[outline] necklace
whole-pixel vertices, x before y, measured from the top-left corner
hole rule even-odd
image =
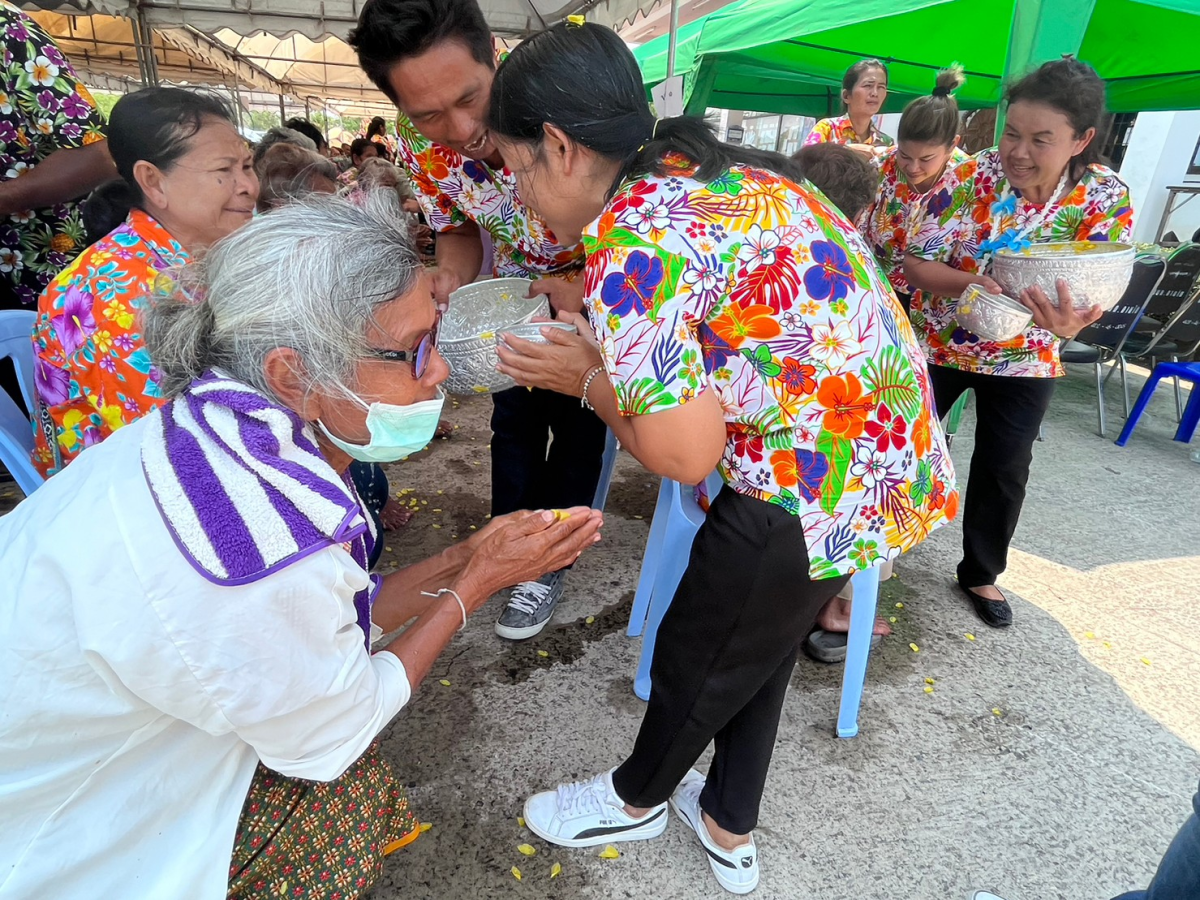
[[[1005,214],[1013,216],[1015,222],[1017,207],[1017,196],[1006,176],[999,198],[990,206],[991,237],[980,246],[980,271],[988,271],[992,257],[997,250],[1010,249],[1016,252],[1028,247],[1032,242],[1031,238],[1057,211],[1068,182],[1069,166],[1064,170],[1056,187],[1048,200],[1021,224],[1016,224],[1006,231],[1000,230]]]

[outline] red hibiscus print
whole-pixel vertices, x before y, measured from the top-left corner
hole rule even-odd
[[[902,416],[894,415],[886,404],[880,404],[875,420],[865,423],[865,431],[868,436],[876,440],[878,450],[885,453],[891,448],[898,450],[903,449],[907,443],[907,424]]]

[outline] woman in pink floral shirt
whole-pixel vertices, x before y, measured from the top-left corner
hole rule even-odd
[[[923,224],[907,245],[905,273],[914,289],[912,320],[927,354],[938,411],[944,414],[968,388],[975,393],[978,415],[963,523],[964,556],[958,567],[958,585],[984,622],[997,628],[1012,624],[1011,608],[995,582],[1006,566],[1008,548],[1021,511],[1034,442],[1062,370],[1058,347],[1101,315],[1099,309],[1076,311],[1068,290],[1060,284],[1058,307],[1051,306],[1040,290],[1022,300],[1033,312],[1033,325],[1010,342],[989,342],[959,326],[955,317],[958,298],[970,284],[1001,294],[1001,288],[988,274],[995,250],[1051,241],[1129,241],[1133,212],[1127,187],[1115,173],[1098,162],[1097,131],[1104,115],[1105,86],[1091,67],[1073,58],[1047,63],[1009,88],[1007,122],[998,148],[983,151],[953,171],[946,185],[929,200]]]
[[[587,256],[584,290],[589,317],[570,317],[584,335],[553,334],[550,346],[512,340],[500,358],[519,383],[556,389],[594,407],[628,451],[656,473],[693,485],[717,467],[723,483],[691,548],[689,566],[656,635],[650,701],[632,754],[615,770],[529,798],[525,824],[543,839],[571,847],[657,836],[666,825],[668,799],[694,828],[721,886],[741,894],[755,887],[759,872],[753,834],[784,695],[800,643],[821,608],[849,578],[921,542],[956,513],[954,476],[911,328],[850,223],[777,155],[719,144],[699,119],[654,119],[647,107],[636,62],[618,36],[599,25],[558,26],[521,44],[495,74],[489,125],[523,195],[564,240],[581,236]],[[706,777],[690,768],[713,740],[717,755]]]

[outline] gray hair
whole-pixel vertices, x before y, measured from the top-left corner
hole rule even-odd
[[[273,146],[280,143],[290,144],[315,152],[318,148],[312,139],[298,131],[285,127],[276,126],[269,129],[264,134],[255,147],[253,154],[253,164],[256,170],[266,152]]]
[[[377,309],[414,288],[422,270],[393,191],[363,192],[352,201],[332,195],[314,195],[265,213],[212,246],[203,258],[171,272],[173,291],[153,298],[143,313],[143,338],[165,395],[174,397],[208,369],[218,369],[278,401],[264,374],[264,363],[271,350],[290,347],[298,353],[304,371],[298,373],[307,389],[349,395],[357,363],[370,356],[366,333]]]

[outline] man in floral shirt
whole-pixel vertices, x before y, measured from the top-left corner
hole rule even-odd
[[[406,167],[429,225],[437,232],[434,295],[439,304],[448,304],[450,292],[475,280],[484,262],[483,231],[492,238],[494,276],[534,279],[533,293],[545,293],[554,309],[580,313],[583,306],[583,246],[562,247],[540,218],[523,204],[513,176],[496,149],[484,124],[496,61],[490,32],[476,0],[368,0],[350,40],[366,73],[399,107],[397,162]],[[592,504],[600,473],[606,429],[598,417],[574,399],[549,391],[516,388],[493,395],[492,440],[492,514],[499,515],[525,508],[553,508]],[[510,639],[527,639],[543,630],[563,592],[563,571],[518,586],[496,625],[497,634]]]
[[[0,308],[31,307],[48,282],[86,246],[77,200],[116,174],[104,142],[102,117],[91,96],[48,35],[34,20],[7,2],[0,0],[0,28],[4,32],[3,82],[0,86],[0,292]]]

